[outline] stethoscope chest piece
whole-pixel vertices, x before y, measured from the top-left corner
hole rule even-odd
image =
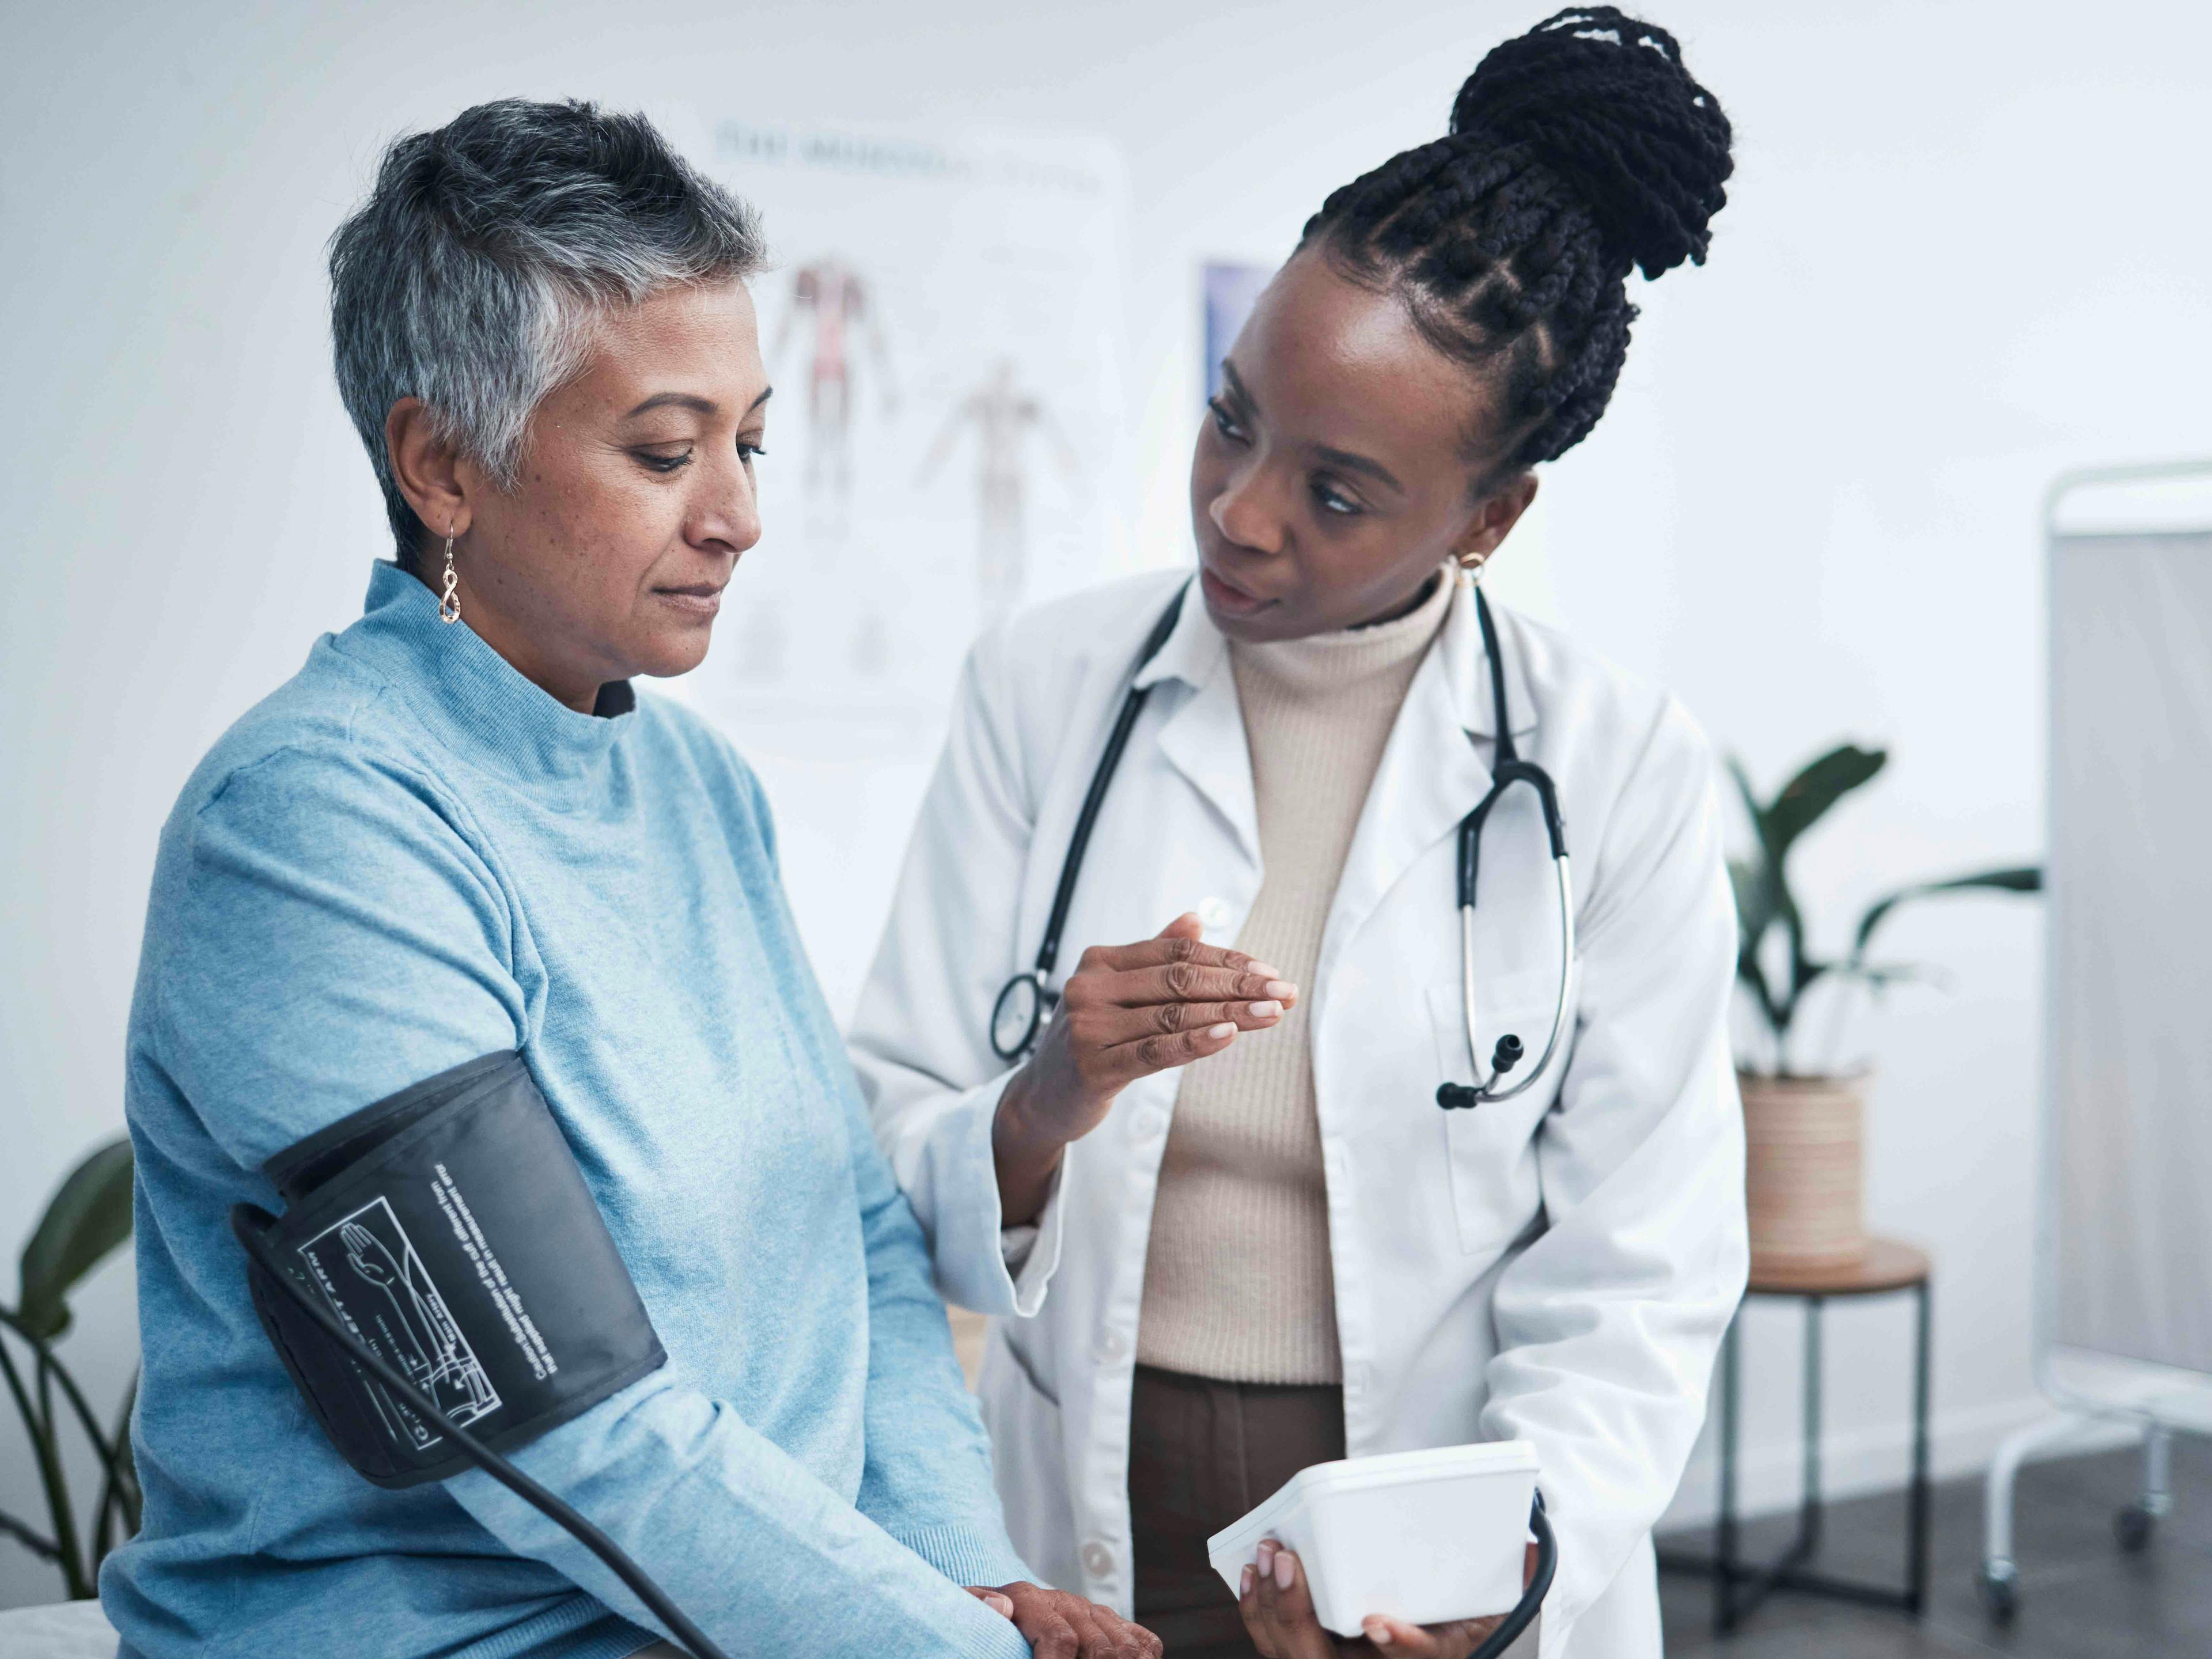
[[[1036,972],[1024,972],[1012,978],[1004,985],[994,1004],[990,1027],[990,1041],[994,1053],[1000,1060],[1011,1063],[1021,1060],[1030,1052],[1057,1000]]]
[[[1143,644],[1117,714],[1085,795],[1055,887],[1048,922],[1032,969],[1015,974],[1004,984],[994,1003],[988,1036],[993,1051],[1000,1060],[1012,1065],[1026,1059],[1056,1008],[1059,996],[1048,988],[1084,859],[1110,783],[1134,726],[1150,696],[1151,686],[1136,684],[1136,678],[1164,644],[1180,616],[1188,587],[1187,582],[1154,624]]]

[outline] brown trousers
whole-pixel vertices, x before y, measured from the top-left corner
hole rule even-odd
[[[1341,1389],[1334,1385],[1243,1384],[1138,1366],[1134,1377],[1128,1479],[1134,1543],[1134,1613],[1136,1620],[1162,1638],[1170,1659],[1254,1659],[1257,1650],[1247,1638],[1236,1601],[1207,1560],[1206,1540],[1267,1498],[1303,1468],[1346,1455]]]

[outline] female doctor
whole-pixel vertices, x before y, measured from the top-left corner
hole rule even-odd
[[[1534,1442],[1560,1555],[1541,1623],[1543,1659],[1656,1659],[1661,1645],[1650,1536],[1701,1424],[1711,1364],[1747,1272],[1739,1109],[1724,1030],[1735,939],[1704,741],[1678,703],[1480,596],[1475,579],[1534,496],[1533,468],[1579,442],[1605,409],[1629,343],[1626,276],[1702,260],[1729,168],[1729,125],[1664,32],[1602,7],[1563,14],[1489,53],[1458,94],[1448,136],[1398,155],[1329,197],[1235,343],[1191,469],[1199,573],[1134,579],[1021,615],[976,646],[853,1038],[878,1133],[929,1236],[943,1291],[994,1320],[981,1385],[1012,1535],[1042,1577],[1134,1615],[1178,1655],[1332,1655],[1289,1553],[1266,1551],[1239,1603],[1209,1571],[1204,1541],[1304,1465],[1332,1458],[1518,1437]],[[1487,1626],[1420,1628],[1373,1618],[1362,1651],[1464,1656]],[[1465,822],[1501,781],[1468,873]],[[1544,797],[1553,789],[1571,863],[1555,860]]]

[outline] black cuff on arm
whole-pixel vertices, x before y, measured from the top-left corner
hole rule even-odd
[[[666,1356],[570,1150],[520,1054],[486,1054],[374,1103],[276,1155],[264,1168],[289,1206],[281,1220],[248,1205],[234,1211],[233,1227],[257,1233],[277,1261],[362,1342],[432,1399],[453,1422],[495,1449],[514,1446],[568,1420],[665,1363]],[[249,1259],[248,1280],[260,1322],[332,1444],[365,1478],[398,1488],[446,1478],[474,1465],[435,1428],[365,1372],[284,1292],[258,1255]]]

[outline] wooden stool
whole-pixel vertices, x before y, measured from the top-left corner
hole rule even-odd
[[[1929,1462],[1931,1303],[1929,1261],[1923,1252],[1897,1240],[1874,1238],[1863,1261],[1851,1267],[1802,1272],[1754,1269],[1746,1296],[1799,1299],[1804,1305],[1802,1493],[1796,1537],[1778,1559],[1765,1565],[1747,1563],[1740,1557],[1736,1480],[1740,1419],[1740,1370],[1737,1324],[1733,1322],[1721,1347],[1719,1487],[1715,1555],[1709,1558],[1661,1552],[1662,1569],[1702,1573],[1715,1582],[1715,1630],[1730,1632],[1774,1590],[1782,1589],[1902,1610],[1917,1617],[1923,1610],[1928,1575],[1929,1492]],[[1908,1494],[1905,1581],[1903,1589],[1833,1578],[1808,1568],[1821,1541],[1822,1502],[1820,1486],[1822,1311],[1827,1299],[1911,1291],[1917,1303],[1912,1468]]]

